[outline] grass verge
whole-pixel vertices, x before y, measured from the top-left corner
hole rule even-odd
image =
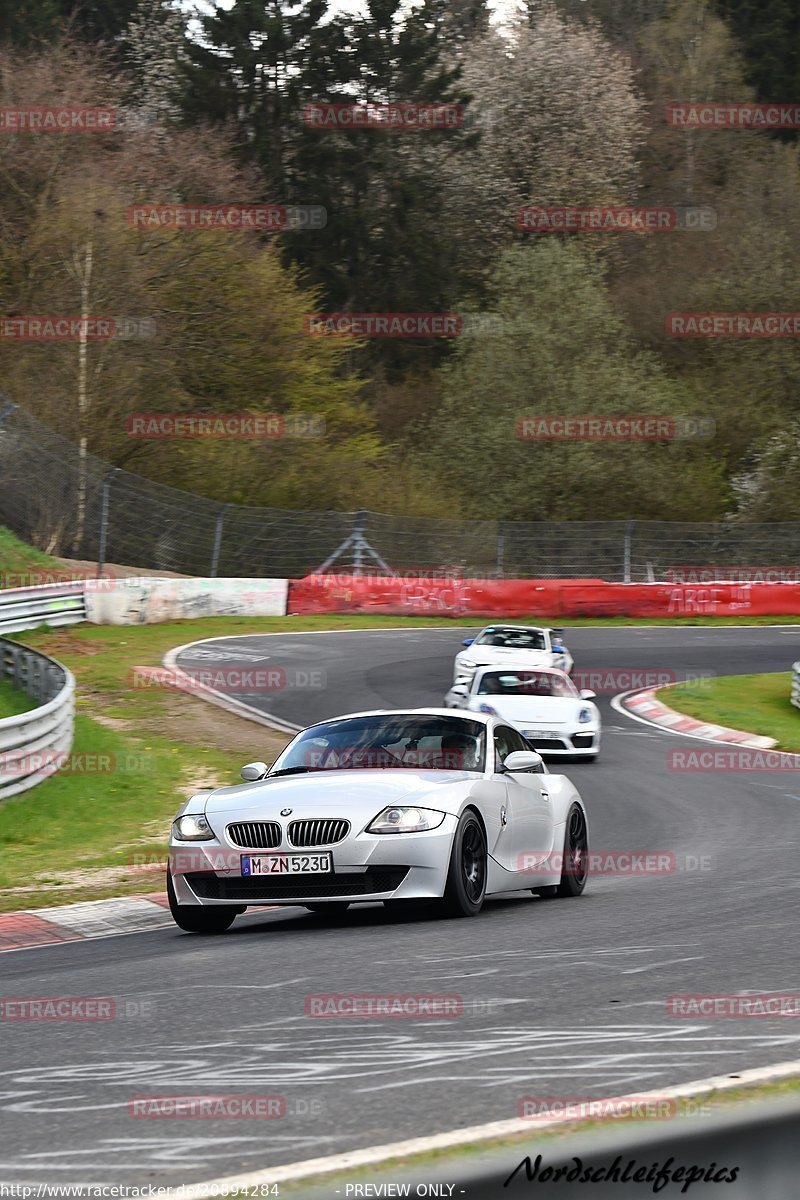
[[[0,679],[0,719],[20,715],[36,707],[36,702],[28,697],[24,690],[14,689],[9,681]]]
[[[44,571],[63,571],[63,567],[52,557],[22,542],[6,528],[0,527],[0,588],[34,585],[38,582],[36,576]]]
[[[782,673],[720,677],[681,684],[659,690],[656,695],[664,704],[691,717],[764,736],[777,739],[777,749],[800,751],[800,711],[790,704],[791,673]]]

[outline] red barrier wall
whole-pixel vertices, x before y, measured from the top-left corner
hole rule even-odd
[[[664,618],[672,616],[750,616],[800,614],[800,583],[615,584],[596,579],[574,580],[468,580],[430,577],[413,579],[398,577],[318,575],[289,583],[289,614],[348,613],[453,617],[473,615],[486,618],[515,617],[565,618],[587,616],[616,616]]]

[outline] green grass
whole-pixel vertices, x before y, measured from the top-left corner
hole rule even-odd
[[[14,689],[9,681],[0,680],[0,719],[20,715],[36,707],[36,702],[30,699],[23,690]]]
[[[658,698],[669,707],[698,719],[777,739],[777,747],[786,750],[800,750],[800,711],[790,704],[791,673],[782,673],[721,677],[668,687],[657,692]]]
[[[134,737],[107,728],[83,716],[78,716],[73,750],[75,771],[59,773],[29,792],[5,801],[0,807],[0,888],[23,887],[38,883],[45,886],[22,904],[18,895],[0,908],[30,907],[34,903],[59,903],[56,887],[72,893],[77,882],[82,899],[103,891],[114,881],[99,878],[82,886],[74,872],[98,872],[99,868],[123,867],[133,890],[146,891],[161,887],[162,876],[141,871],[136,865],[163,855],[169,823],[181,801],[180,788],[190,759],[198,788],[221,774],[232,779],[241,759],[210,747],[175,745],[167,735]]]
[[[31,586],[48,580],[39,578],[43,572],[64,572],[65,568],[55,559],[21,541],[7,529],[0,525],[0,590],[8,587]]]

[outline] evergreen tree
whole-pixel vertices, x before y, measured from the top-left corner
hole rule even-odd
[[[748,66],[748,79],[763,102],[795,102],[800,94],[800,10],[795,0],[717,0],[717,6],[720,13],[728,22],[738,40]],[[784,131],[789,136],[796,136],[790,131]]]

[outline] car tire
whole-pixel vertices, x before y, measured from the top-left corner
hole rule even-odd
[[[318,914],[336,915],[350,908],[350,902],[338,901],[332,901],[327,903],[313,904],[306,904],[302,906],[308,910]]]
[[[167,890],[170,912],[177,926],[187,932],[202,934],[221,934],[229,929],[241,909],[222,906],[198,906],[180,905],[177,901],[170,872],[167,872]]]
[[[577,897],[584,892],[588,876],[588,835],[585,816],[580,806],[574,803],[569,810],[566,823],[563,865],[559,884],[540,887],[531,890],[533,894],[545,899]],[[578,855],[581,870],[573,869]]]
[[[454,836],[444,896],[439,907],[444,915],[456,917],[469,917],[477,915],[483,906],[485,896],[487,873],[487,848],[484,830],[476,814],[469,809],[461,817]]]

